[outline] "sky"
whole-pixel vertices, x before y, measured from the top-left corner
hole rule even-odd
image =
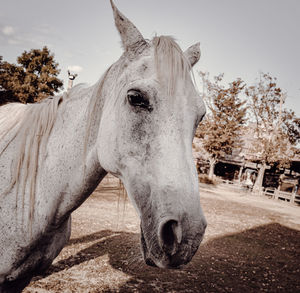
[[[286,107],[292,109],[300,116],[300,0],[294,0],[170,0],[114,0],[117,7],[135,24],[146,39],[150,39],[156,35],[173,35],[183,50],[197,42],[201,43],[201,59],[193,69],[197,82],[201,86],[197,71],[208,71],[211,76],[225,73],[225,82],[230,82],[239,77],[249,85],[256,83],[260,72],[268,73],[277,78],[277,83],[287,94]],[[0,0],[0,54],[6,62],[16,63],[16,57],[33,48],[41,48],[46,45],[55,56],[61,70],[59,77],[64,80],[64,87],[67,88],[67,72],[68,68],[79,73],[74,83],[83,83],[94,84],[109,66],[119,58],[122,53],[120,38],[115,27],[109,0],[50,0]]]

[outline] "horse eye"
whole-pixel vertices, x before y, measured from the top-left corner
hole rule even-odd
[[[151,111],[152,109],[152,108],[149,103],[149,101],[141,91],[137,90],[129,90],[127,94],[127,98],[131,106],[138,107],[147,109]]]

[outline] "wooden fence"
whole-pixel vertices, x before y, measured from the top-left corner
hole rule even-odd
[[[300,205],[300,195],[298,194],[280,191],[274,188],[265,188],[261,193],[260,191],[260,195],[266,196],[273,199],[285,201],[295,204]],[[233,182],[228,180],[222,180],[221,182],[222,186],[226,187],[232,191],[237,191],[235,192],[243,191],[247,191],[251,193],[252,191],[252,186],[243,185],[243,184],[237,182]]]
[[[274,199],[281,200],[300,205],[300,195],[293,193],[285,192],[277,190],[279,189],[270,188],[266,188],[263,193],[264,195]]]

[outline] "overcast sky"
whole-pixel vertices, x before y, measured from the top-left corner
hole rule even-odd
[[[240,76],[248,84],[254,83],[260,71],[267,72],[278,78],[278,85],[288,92],[286,107],[293,109],[300,117],[300,0],[218,0],[115,0],[116,5],[138,28],[145,37],[149,39],[156,35],[171,35],[175,37],[183,50],[200,40],[202,54],[200,62],[195,66],[195,77],[199,70],[210,72],[211,76],[224,72],[227,83]],[[49,47],[59,65],[61,72],[59,77],[65,81],[65,89],[67,82],[67,68],[70,67],[80,72],[75,82],[95,83],[109,65],[118,59],[122,52],[119,36],[114,26],[111,8],[108,0],[53,0],[49,1],[33,0],[0,0],[0,53],[4,60],[15,63],[17,57],[24,51],[33,48],[41,48],[45,45]]]

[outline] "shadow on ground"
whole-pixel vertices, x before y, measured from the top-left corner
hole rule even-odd
[[[255,292],[259,291],[274,292],[300,292],[300,231],[293,230],[277,223],[273,223],[230,235],[211,240],[202,245],[190,264],[180,270],[165,270],[149,267],[144,264],[140,257],[139,234],[120,232],[102,231],[76,239],[72,239],[68,245],[95,241],[94,244],[72,256],[51,266],[46,276],[108,253],[111,266],[132,277],[119,288],[119,292],[237,292]],[[43,279],[45,275],[37,277]],[[108,290],[104,292],[112,292]]]

